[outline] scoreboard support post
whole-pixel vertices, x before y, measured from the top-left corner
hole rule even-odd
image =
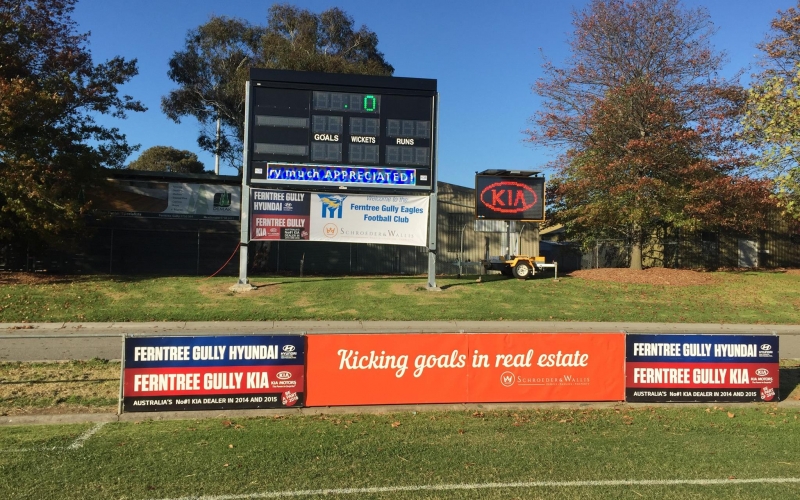
[[[437,219],[437,207],[438,201],[436,188],[429,198],[429,211],[430,217],[428,239],[428,278],[427,289],[430,291],[438,291],[442,290],[436,284],[436,259]]]
[[[430,291],[442,291],[436,284],[436,261],[438,226],[437,228],[438,214],[437,208],[438,206],[438,127],[434,129],[433,144],[432,167],[431,172],[432,193],[429,198],[429,212],[430,216],[428,238],[428,278],[427,289]],[[434,98],[434,106],[433,115],[438,118],[439,104],[439,93],[437,92]]]
[[[230,288],[234,291],[248,291],[254,288],[249,282],[247,273],[248,269],[248,251],[251,214],[250,210],[249,161],[248,143],[250,132],[249,127],[246,126],[244,132],[244,145],[242,171],[241,209],[240,224],[240,241],[239,252],[240,256],[239,273],[239,278],[237,284]],[[245,91],[245,116],[249,118],[250,110],[250,90],[251,82],[247,80]]]

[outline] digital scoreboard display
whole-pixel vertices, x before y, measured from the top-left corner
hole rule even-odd
[[[251,74],[250,98],[247,122],[249,177],[251,185],[274,185],[303,188],[318,186],[372,189],[386,189],[432,191],[435,163],[436,99],[436,80],[252,69]]]

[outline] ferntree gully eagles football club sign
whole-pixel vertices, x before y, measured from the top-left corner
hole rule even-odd
[[[486,175],[478,174],[476,178],[476,215],[478,219],[495,220],[506,220],[539,222],[544,220],[544,177],[536,177],[495,175]]]
[[[425,246],[429,217],[427,196],[411,196],[315,193],[307,192],[253,189],[251,201],[251,240],[264,240],[268,241],[295,240],[364,243],[380,243],[400,245]]]

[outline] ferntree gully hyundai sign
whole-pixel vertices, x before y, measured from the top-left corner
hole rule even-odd
[[[544,177],[531,177],[484,175],[478,174],[476,178],[476,215],[478,219],[499,220],[544,221]]]
[[[186,410],[215,410],[269,408],[281,408],[304,405],[305,337],[297,335],[247,335],[243,336],[218,336],[186,337],[182,336],[126,338],[123,381],[123,404],[125,412],[144,412]]]

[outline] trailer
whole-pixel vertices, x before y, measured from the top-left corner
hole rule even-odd
[[[500,271],[503,275],[523,280],[542,272],[546,269],[553,269],[555,274],[553,279],[557,279],[557,262],[550,263],[546,263],[543,256],[512,255],[507,258],[503,256],[492,256],[487,260],[483,261],[483,265],[486,270],[491,270]]]

